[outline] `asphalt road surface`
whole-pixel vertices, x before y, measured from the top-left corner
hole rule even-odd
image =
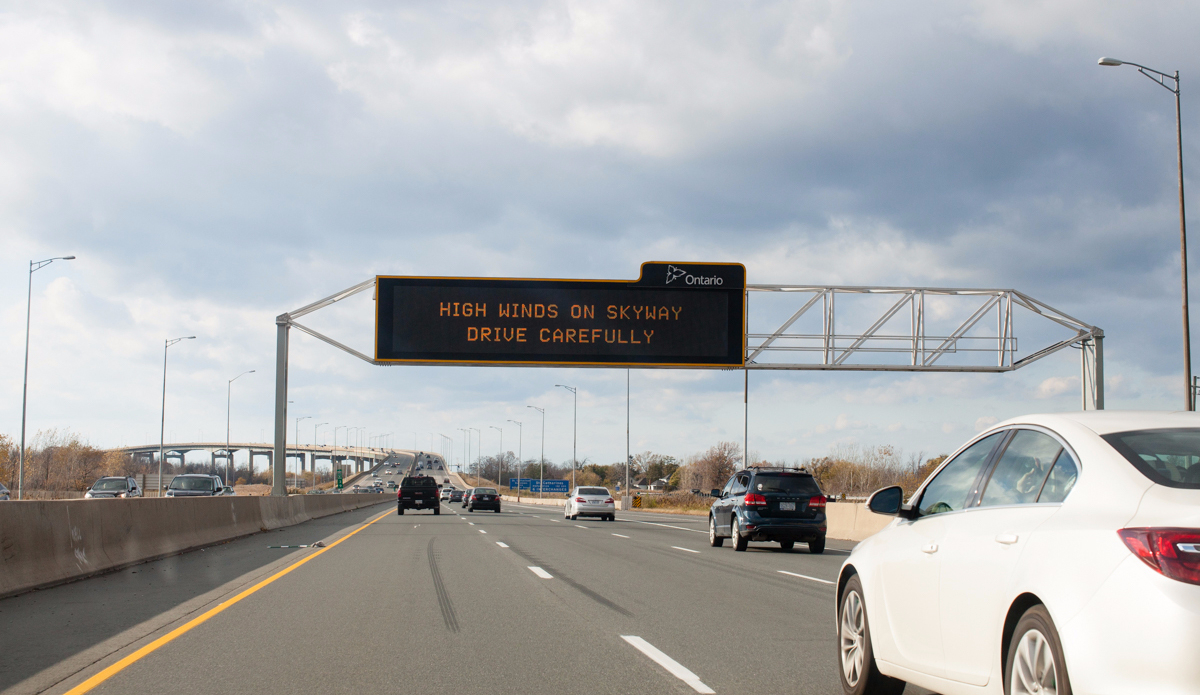
[[[7,693],[187,694],[406,693],[506,694],[759,692],[834,695],[841,692],[835,668],[834,578],[851,544],[831,540],[824,555],[810,555],[802,544],[787,554],[772,544],[753,544],[747,553],[708,546],[704,518],[633,512],[619,513],[617,522],[563,520],[561,508],[505,503],[504,513],[470,512],[444,503],[440,516],[424,511],[397,515],[390,495],[389,503],[250,537],[99,577],[0,601],[0,691]],[[310,544],[321,539],[327,547],[292,549],[267,546]]]

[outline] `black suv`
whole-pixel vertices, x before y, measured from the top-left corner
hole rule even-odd
[[[796,541],[806,542],[811,553],[818,554],[824,552],[827,527],[825,511],[826,499],[812,475],[796,469],[752,468],[735,473],[722,490],[712,490],[712,496],[719,498],[711,505],[709,519],[709,540],[712,547],[721,547],[726,537],[731,538],[735,551],[745,551],[749,541],[778,542],[783,550],[791,550]]]
[[[405,509],[432,509],[435,515],[440,515],[440,504],[438,487],[434,478],[426,476],[410,476],[402,479],[397,498],[399,515],[403,515]]]

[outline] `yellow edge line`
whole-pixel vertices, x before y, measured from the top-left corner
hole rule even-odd
[[[90,691],[128,667],[213,617],[233,605],[301,566],[335,547],[372,524],[387,516],[391,512],[385,512],[365,523],[357,529],[327,546],[294,563],[227,600],[165,635],[142,647],[68,691],[65,695],[81,695]]]

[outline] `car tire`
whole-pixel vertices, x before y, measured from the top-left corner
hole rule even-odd
[[[501,511],[499,507],[498,506],[495,510],[494,509],[495,513],[500,513]]]
[[[748,539],[740,533],[736,516],[734,513],[731,517],[731,543],[735,551],[744,552],[748,547]]]
[[[1045,607],[1039,604],[1028,609],[1018,622],[1009,643],[1005,666],[1003,686],[1005,695],[1022,695],[1035,692],[1046,692],[1051,686],[1058,695],[1071,695],[1072,691],[1066,669],[1061,643],[1052,619]]]
[[[709,523],[709,541],[711,547],[722,547],[724,542],[725,538],[717,535],[716,530],[715,517],[710,514]]]
[[[468,507],[468,512],[473,513],[474,509],[473,506],[469,506],[471,507]]]
[[[403,507],[398,507],[397,515],[402,515],[404,514],[404,510]]]
[[[820,554],[824,553],[826,540],[825,536],[823,536],[808,542],[808,546],[810,554]]]
[[[434,515],[440,515],[440,507],[438,507],[433,509]]]
[[[781,550],[789,552],[794,548],[795,540],[787,540],[785,541],[780,541],[779,544]]]
[[[866,613],[861,581],[857,574],[850,577],[843,588],[838,605],[838,674],[845,695],[900,695],[906,687],[906,682],[881,674],[874,659],[870,628]]]

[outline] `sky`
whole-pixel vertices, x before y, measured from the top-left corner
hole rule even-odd
[[[0,433],[19,438],[29,261],[74,254],[32,274],[27,430],[69,430],[99,448],[157,442],[163,409],[163,343],[168,338],[196,335],[168,350],[164,435],[167,442],[224,440],[228,399],[231,438],[266,442],[273,428],[275,317],[380,274],[635,279],[642,261],[743,262],[750,283],[1014,288],[1105,331],[1106,407],[1171,410],[1183,405],[1177,177],[1172,95],[1130,67],[1098,67],[1097,58],[1110,56],[1181,74],[1185,178],[1198,158],[1200,102],[1188,87],[1200,60],[1189,48],[1200,29],[1200,5],[1089,0],[868,2],[544,1],[326,2],[89,2],[9,2],[0,13],[0,300]],[[293,331],[289,374],[289,441],[345,441],[350,427],[404,446],[465,454],[464,427],[480,430],[469,451],[538,453],[543,442],[550,461],[571,459],[573,402],[560,383],[578,387],[577,456],[607,464],[626,456],[625,370],[374,366]],[[1080,409],[1080,353],[1070,348],[1013,373],[993,374],[786,371],[749,373],[749,449],[770,460],[802,461],[846,445],[889,446],[926,457],[952,451],[989,424],[1020,414]],[[630,448],[682,457],[743,435],[743,374],[737,371],[633,370],[629,375]],[[305,324],[366,353],[372,345],[373,301],[366,292],[306,318]],[[1017,323],[1023,355],[1060,339],[1030,316]],[[791,310],[751,294],[751,329]],[[846,312],[847,331],[871,310]]]

